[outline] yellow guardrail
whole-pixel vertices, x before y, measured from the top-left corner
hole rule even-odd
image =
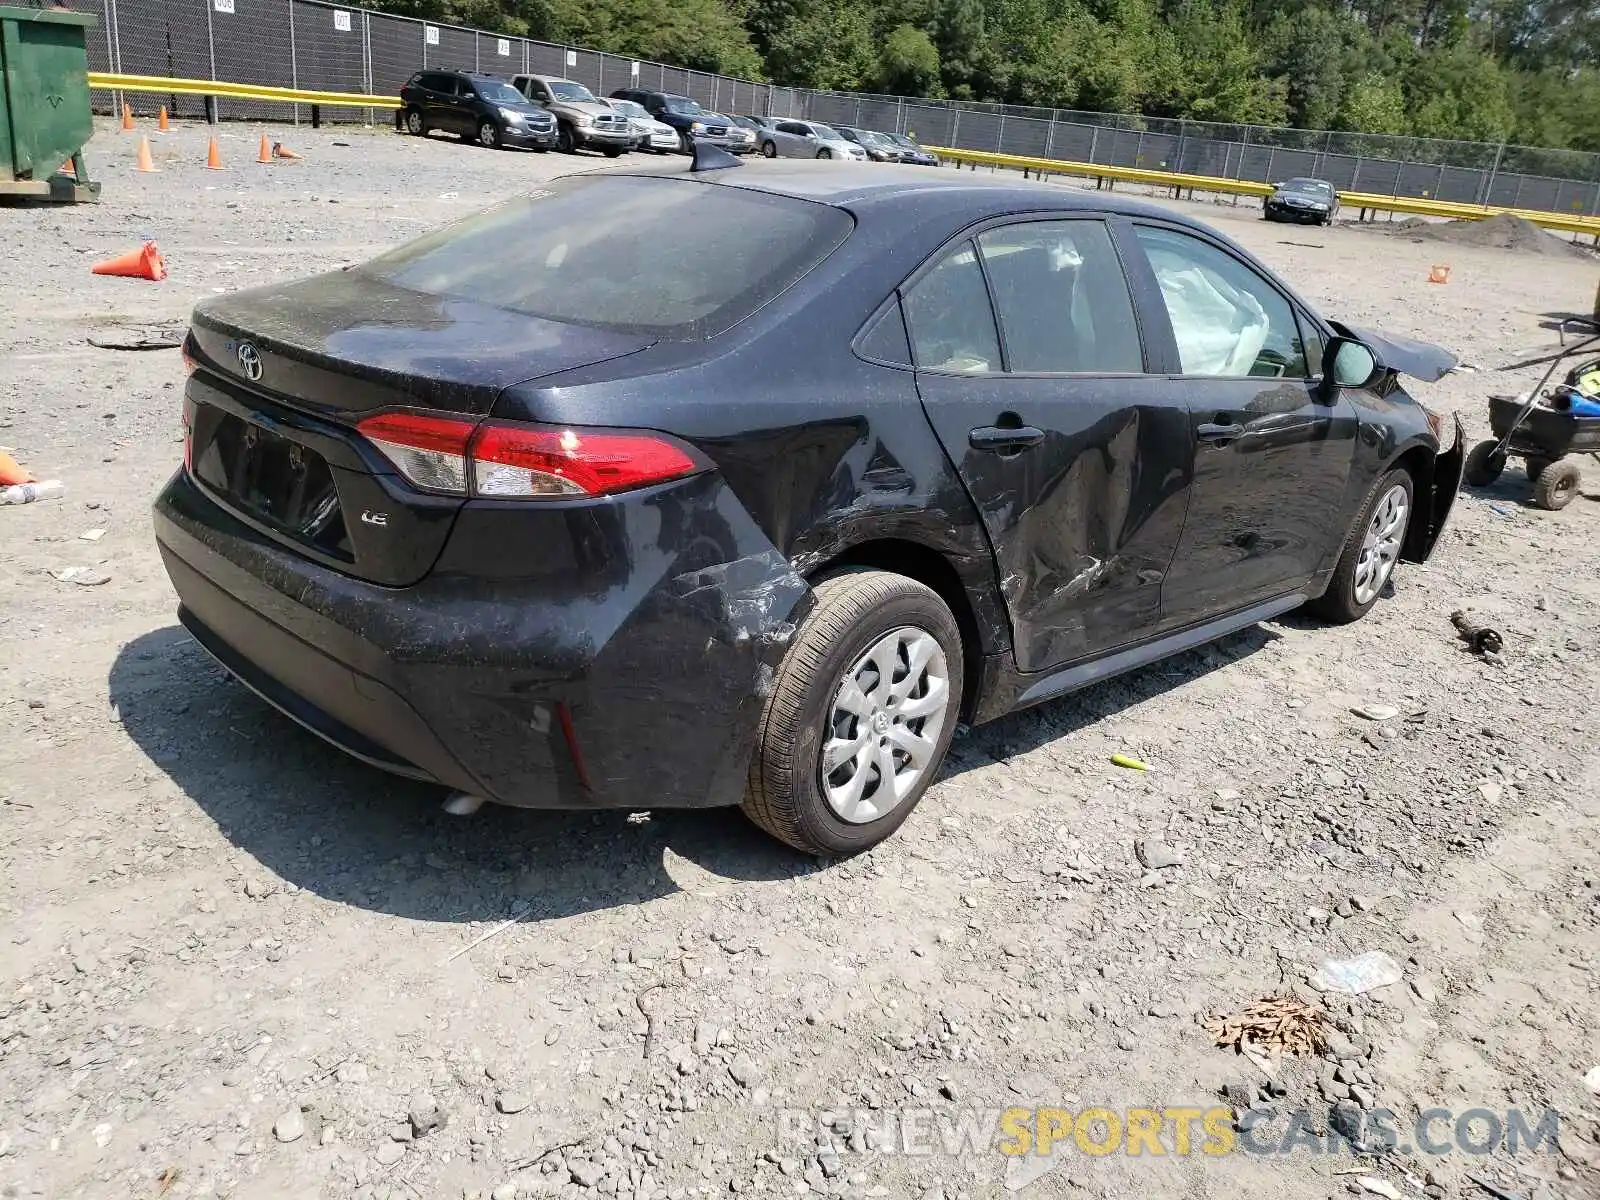
[[[931,146],[926,149],[944,159],[955,162],[1035,172],[1115,180],[1176,189],[1265,197],[1274,190],[1268,184],[1189,174],[1080,162]],[[1600,237],[1600,217],[1471,204],[1347,191],[1338,192],[1342,207],[1461,219],[1482,219],[1506,212],[1548,229]]]
[[[90,72],[88,80],[90,88],[151,93],[212,96],[228,98],[311,104],[398,109],[402,103],[398,97],[339,92],[308,90],[232,82]]]

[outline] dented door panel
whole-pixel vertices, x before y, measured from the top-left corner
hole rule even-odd
[[[977,507],[996,558],[1019,671],[1038,671],[1073,662],[1149,636],[1160,621],[1163,585],[1183,530],[1193,456],[1189,415],[1181,385],[1159,377],[1097,377],[955,376],[922,372],[917,383],[928,418]],[[1045,435],[1034,445],[1007,453],[974,446],[973,431],[1012,425],[1035,427]]]

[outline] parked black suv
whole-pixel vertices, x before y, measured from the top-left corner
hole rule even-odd
[[[640,89],[619,89],[610,94],[611,98],[634,101],[642,106],[656,119],[671,126],[679,132],[681,146],[685,152],[691,152],[694,142],[706,142],[736,154],[747,153],[754,148],[754,141],[735,134],[733,124],[729,118],[705,109],[692,98],[678,94]]]
[[[414,75],[401,89],[400,125],[408,132],[419,137],[437,129],[467,137],[487,147],[522,146],[545,152],[557,143],[557,125],[554,116],[534,104],[504,80],[489,75],[452,71],[422,71]]]

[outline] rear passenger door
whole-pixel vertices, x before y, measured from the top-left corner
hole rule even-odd
[[[1155,275],[1175,346],[1194,431],[1194,485],[1188,520],[1166,592],[1164,628],[1174,630],[1300,591],[1333,560],[1345,535],[1343,499],[1353,462],[1358,425],[1354,406],[1337,389],[1326,399],[1320,384],[1322,336],[1314,321],[1272,280],[1223,245],[1186,230],[1141,221],[1135,235]]]
[[[952,244],[904,287],[902,300],[923,408],[981,515],[995,554],[1020,671],[1044,671],[1092,658],[1153,635],[1159,624],[1163,583],[1183,530],[1192,452],[1189,416],[1181,384],[1147,373],[1141,336],[1115,237],[1101,218],[1051,218],[998,223]]]
[[[440,74],[432,77],[436,85],[430,91],[430,123],[433,127],[460,134],[465,132],[463,114],[463,100],[459,93],[461,81],[456,76]]]
[[[813,153],[806,140],[809,130],[804,124],[792,121],[778,121],[770,138],[776,143],[779,157],[811,157]]]

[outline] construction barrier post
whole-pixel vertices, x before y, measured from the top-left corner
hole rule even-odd
[[[215,96],[209,95],[204,97],[205,119],[209,125],[216,125],[218,121],[217,101]]]
[[[311,104],[311,127],[318,130],[321,126],[321,118],[320,105],[316,104]]]

